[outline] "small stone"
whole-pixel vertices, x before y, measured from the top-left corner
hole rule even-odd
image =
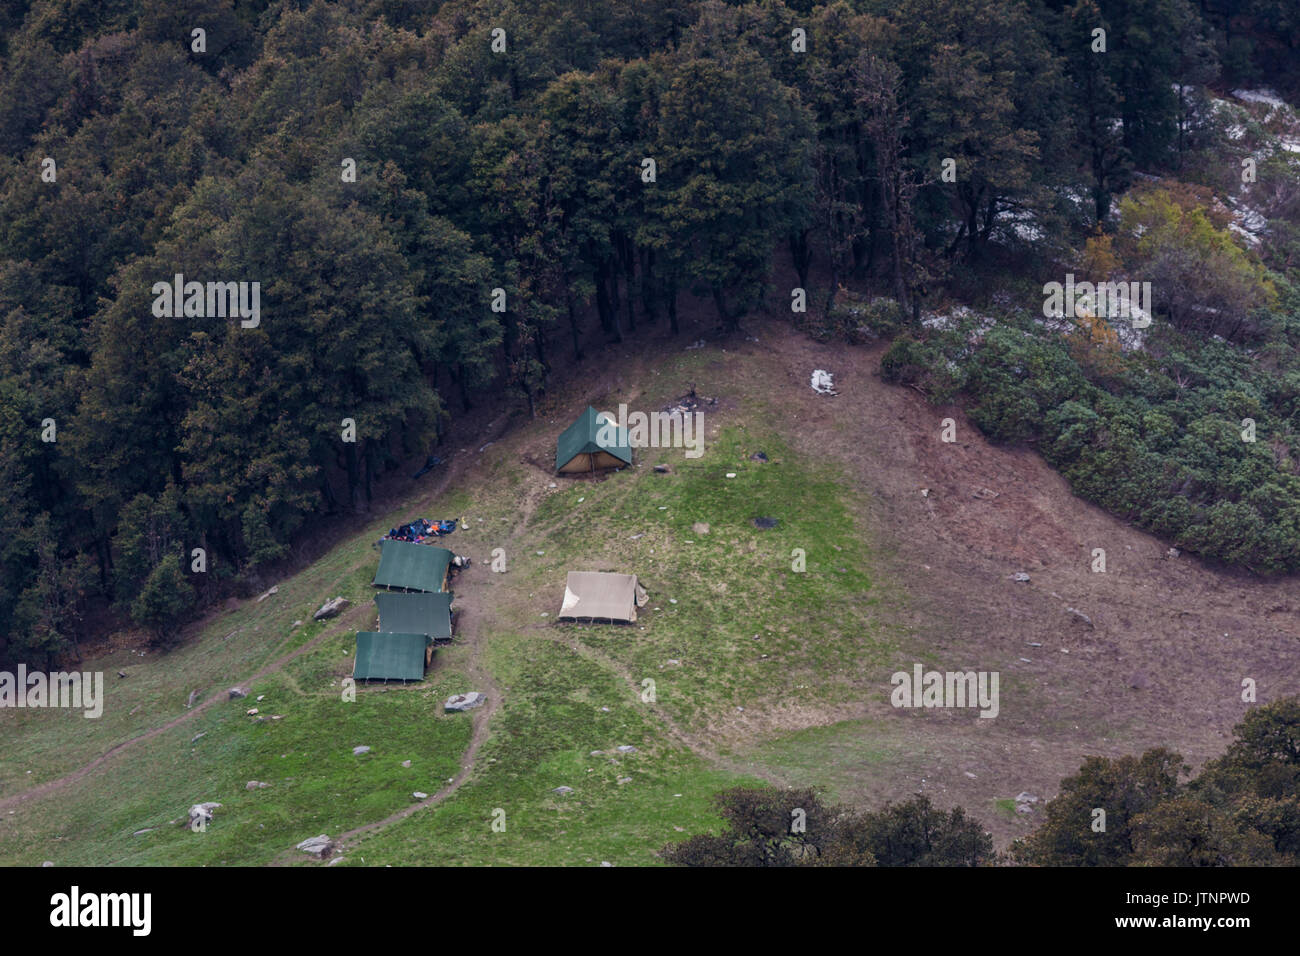
[[[1014,576],[1014,580],[1019,583],[1027,583],[1030,581],[1030,577],[1028,573],[1018,572]]]
[[[552,792],[560,795],[564,795],[573,792],[573,788],[563,785],[552,789]]]
[[[471,692],[466,694],[455,695],[447,700],[445,704],[445,710],[449,712],[462,712],[482,706],[486,701],[486,696],[478,692]]]
[[[424,792],[419,791],[415,791],[412,795],[414,799],[419,800],[424,800],[428,798],[428,794]]]
[[[629,745],[619,745],[616,749],[621,753],[633,753],[637,752],[637,748],[633,746]]]
[[[353,748],[353,755],[361,755],[371,751],[371,747],[366,745],[361,745]]]
[[[251,780],[246,783],[245,789],[248,791],[252,791],[258,789],[264,789],[269,787],[269,784],[261,781]]]
[[[402,762],[401,766],[405,768],[410,768],[412,763],[409,759]]]

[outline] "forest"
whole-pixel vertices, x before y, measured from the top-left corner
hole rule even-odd
[[[481,402],[504,401],[531,415],[560,357],[578,362],[595,341],[651,348],[646,329],[674,335],[686,296],[708,303],[724,336],[757,311],[782,313],[817,337],[893,338],[884,374],[963,408],[996,440],[1032,443],[1085,497],[1205,558],[1265,574],[1300,570],[1300,152],[1276,147],[1276,121],[1224,107],[1229,90],[1264,86],[1293,101],[1300,90],[1300,12],[1292,0],[757,0],[450,0],[13,0],[0,11],[0,661],[47,665],[112,618],[146,628],[165,646],[185,621],[228,593],[247,593],[322,517],[364,509],[378,477],[435,451],[455,416]],[[1152,282],[1154,319],[1140,350],[1095,316],[1044,324],[1042,287],[1067,275]],[[257,323],[207,306],[213,284],[256,296]],[[204,282],[207,300],[160,311],[156,284]],[[1247,241],[1232,214],[1245,195],[1269,226]],[[789,263],[807,297],[803,312],[774,280],[774,263]],[[938,323],[926,317],[961,304],[964,318]]]

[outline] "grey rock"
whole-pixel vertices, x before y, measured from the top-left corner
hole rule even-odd
[[[1023,791],[1016,796],[1015,801],[1018,803],[1038,803],[1039,797]]]
[[[563,785],[553,789],[552,792],[563,795],[573,792],[573,788]]]
[[[401,766],[405,768],[410,768],[412,763],[409,759],[402,762]]]
[[[621,753],[633,753],[637,752],[637,748],[635,746],[627,745],[619,745],[616,749]]]
[[[473,709],[483,705],[486,701],[486,696],[478,692],[471,692],[467,694],[456,695],[448,699],[445,704],[445,710],[449,712],[461,712]]]
[[[371,747],[364,745],[354,747],[352,751],[354,755],[361,755],[367,753],[371,751]]]
[[[270,788],[270,784],[261,781],[251,780],[246,783],[245,789],[249,791],[260,789]]]
[[[414,799],[419,800],[423,800],[427,799],[429,795],[427,793],[419,791],[415,791],[412,795]]]
[[[1030,577],[1028,573],[1018,572],[1014,576],[1014,580],[1019,583],[1027,583],[1030,581]]]
[[[327,601],[326,601],[318,611],[314,614],[313,619],[318,620],[330,618],[339,614],[350,602],[345,597],[337,596]]]
[[[328,859],[334,846],[327,834],[322,834],[303,841],[296,845],[296,849],[301,850],[320,859]]]
[[[248,697],[248,689],[241,687],[234,687],[229,689],[229,699],[236,699]]]

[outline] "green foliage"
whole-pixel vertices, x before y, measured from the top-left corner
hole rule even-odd
[[[988,436],[1002,442],[1031,442],[1068,479],[1076,493],[1194,553],[1266,574],[1300,570],[1300,483],[1290,450],[1300,436],[1291,363],[1270,371],[1225,342],[1193,338],[1165,325],[1152,327],[1146,352],[1123,355],[1105,379],[1078,364],[1065,337],[1022,319],[1008,318],[976,337],[968,327],[898,337],[881,360],[885,380],[919,387],[937,401],[947,402],[959,388],[970,417]],[[1255,422],[1255,442],[1244,440],[1246,418]]]
[[[1012,855],[1023,863],[1057,866],[1188,866],[1295,865],[1300,855],[1300,700],[1291,696],[1251,710],[1234,731],[1234,741],[1224,756],[1207,764],[1198,776],[1183,784],[1177,779],[1186,772],[1181,757],[1163,749],[1150,750],[1139,758],[1087,758],[1078,774],[1063,781],[1060,794],[1046,805],[1046,821],[1028,837],[1013,846]],[[1105,811],[1105,830],[1093,826],[1097,808]]]
[[[1042,234],[1036,253],[1065,248],[1071,227],[1104,215],[1134,169],[1187,165],[1208,176],[1215,127],[1204,92],[1223,60],[1231,76],[1295,76],[1277,50],[1293,48],[1294,19],[1272,0],[1253,2],[1248,36],[1220,10],[1179,0],[1080,0],[1072,5],[993,0],[806,2],[478,0],[430,5],[394,0],[277,3],[224,0],[44,0],[0,9],[0,506],[0,636],[0,658],[68,649],[67,636],[26,632],[67,601],[111,600],[124,610],[159,566],[153,538],[201,540],[219,577],[281,560],[313,516],[367,508],[377,476],[442,440],[451,412],[494,390],[535,412],[549,385],[557,339],[582,359],[589,308],[613,342],[666,318],[675,334],[682,295],[707,298],[727,331],[788,293],[774,288],[773,250],[788,248],[811,310],[804,320],[812,333],[861,340],[907,332],[887,357],[886,372],[943,402],[969,388],[976,421],[1002,439],[1038,439],[1082,491],[1199,551],[1268,571],[1298,566],[1291,444],[1300,391],[1290,357],[1300,339],[1294,165],[1286,155],[1260,161],[1261,205],[1271,222],[1256,261],[1236,248],[1221,223],[1181,204],[1132,198],[1125,226],[1146,226],[1124,265],[1150,275],[1177,327],[1252,341],[1269,371],[1228,397],[1226,356],[1200,380],[1204,349],[1177,365],[1208,398],[1173,409],[1167,370],[1074,371],[1053,350],[1005,339],[974,352],[968,339],[937,346],[909,321],[960,261],[974,266],[1028,217]],[[180,272],[191,280],[261,282],[263,323],[249,329],[228,318],[153,316],[151,286]],[[1222,419],[1227,413],[1268,423],[1268,450],[1229,451]],[[858,280],[885,288],[902,305],[860,303],[839,286]],[[1065,196],[1089,178],[1096,214],[1086,218]],[[1098,22],[1111,36],[1107,55],[1081,54]],[[96,571],[69,590],[60,571],[88,560]],[[59,442],[34,441],[36,424],[55,419]],[[805,52],[789,48],[794,26],[808,30]],[[201,20],[207,50],[192,50],[190,32]],[[343,418],[356,422],[357,443],[339,438]],[[506,291],[505,312],[487,307],[495,288]],[[57,160],[57,181],[40,176],[45,157]],[[491,49],[495,27],[506,30],[505,52]],[[53,552],[32,530],[46,519]],[[940,177],[945,159],[956,162],[956,182]],[[216,583],[199,589],[203,603],[221,596]]]
[[[139,594],[131,604],[131,616],[135,622],[149,628],[154,635],[155,643],[165,647],[172,642],[178,633],[180,621],[196,601],[195,594],[182,569],[181,560],[177,554],[168,554],[161,560],[145,580]]]
[[[669,863],[687,866],[979,866],[994,862],[992,838],[977,821],[969,820],[960,806],[946,813],[933,807],[927,797],[921,796],[900,804],[887,804],[881,811],[860,813],[844,806],[826,806],[815,789],[784,790],[738,787],[717,794],[713,797],[726,826],[721,835],[700,834],[664,848],[661,854]]]

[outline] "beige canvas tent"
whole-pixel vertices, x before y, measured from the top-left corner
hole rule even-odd
[[[645,606],[647,599],[646,590],[640,586],[636,575],[610,573],[569,571],[567,577],[564,599],[559,615],[559,620],[605,620],[622,623],[631,623],[637,620],[637,608]]]

